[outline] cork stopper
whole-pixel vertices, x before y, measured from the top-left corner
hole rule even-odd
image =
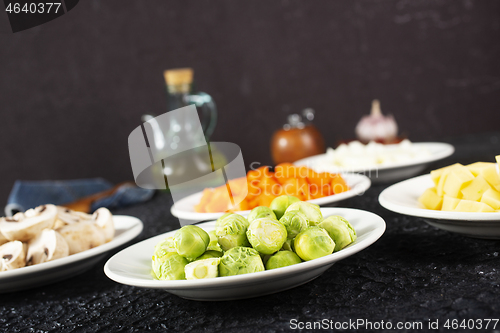
[[[164,78],[167,85],[180,85],[191,84],[193,80],[193,70],[190,68],[179,68],[177,69],[173,69],[165,70],[164,73]]]

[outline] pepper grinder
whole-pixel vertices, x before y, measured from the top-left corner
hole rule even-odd
[[[308,108],[302,111],[302,116],[298,114],[292,114],[288,116],[288,122],[284,124],[282,129],[277,130],[273,135],[271,142],[271,152],[273,160],[275,164],[284,163],[291,163],[310,156],[321,154],[325,152],[325,145],[323,137],[317,128],[312,124],[315,114],[313,109]]]

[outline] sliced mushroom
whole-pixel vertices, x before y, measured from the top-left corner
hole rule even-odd
[[[38,235],[43,229],[52,228],[56,219],[57,209],[54,205],[48,204],[27,210],[25,213],[18,213],[11,218],[7,217],[0,219],[0,232],[9,240],[27,241]]]
[[[66,241],[57,231],[50,229],[44,229],[41,234],[29,242],[27,254],[27,265],[33,265],[49,261],[68,256],[69,254],[69,247]]]
[[[92,216],[93,220],[94,220],[96,225],[103,231],[105,240],[107,243],[113,239],[115,233],[115,229],[112,215],[110,211],[106,208],[98,208]]]
[[[105,238],[103,232],[92,222],[85,221],[77,223],[69,224],[57,230],[66,241],[69,247],[69,255],[87,250],[105,243]]]
[[[8,243],[8,239],[0,232],[0,245],[2,245],[6,243],[7,241]]]
[[[7,243],[6,243],[0,247],[0,271],[6,271],[22,267],[24,267],[26,264],[25,248],[23,243],[19,241],[12,241]]]
[[[53,229],[58,229],[66,225],[80,222],[85,221],[90,221],[93,215],[82,212],[75,211],[65,207],[57,206],[57,217]]]
[[[115,231],[113,219],[111,212],[106,208],[101,208],[97,209],[95,213],[91,215],[82,212],[74,211],[64,207],[57,207],[58,211],[57,219],[54,228],[56,230],[66,225],[83,222],[90,222],[95,224],[104,235],[105,241],[108,242],[113,239]]]

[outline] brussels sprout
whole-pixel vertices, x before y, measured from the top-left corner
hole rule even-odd
[[[218,224],[215,230],[215,233],[222,250],[226,251],[234,247],[241,246],[248,246],[250,245],[247,238],[246,233],[249,223],[245,218],[237,214],[228,214],[222,219],[218,220]]]
[[[208,259],[198,260],[188,264],[185,267],[185,276],[187,280],[199,279],[214,278],[218,276],[218,266],[221,258],[210,258]]]
[[[210,250],[221,252],[222,252],[222,248],[221,248],[214,230],[208,232],[210,239],[209,246],[208,244],[207,251]]]
[[[319,224],[323,219],[321,211],[318,205],[312,204],[308,202],[304,202],[300,201],[293,204],[289,206],[285,212],[285,214],[289,212],[295,211],[299,211],[305,215],[308,221],[311,226]]]
[[[287,239],[284,243],[280,251],[290,251],[294,252],[293,243],[294,239]]]
[[[202,255],[206,250],[210,240],[208,233],[201,228],[197,226],[192,225],[188,225],[183,227],[176,232],[174,236],[174,240],[175,248],[178,254],[186,258],[191,261]]]
[[[309,225],[306,216],[299,211],[292,211],[285,213],[279,221],[280,223],[284,225],[287,231],[287,239],[291,239],[295,238],[297,234],[306,229]]]
[[[172,252],[176,253],[176,251],[174,241],[174,237],[168,237],[156,244],[153,256],[161,257],[165,255],[170,252]]]
[[[196,261],[201,260],[213,258],[218,258],[222,257],[223,253],[218,251],[211,250],[207,250],[204,254],[197,258],[196,257]]]
[[[264,265],[265,266],[267,262],[272,256],[273,255],[267,254],[260,254],[262,261]]]
[[[297,235],[294,241],[294,247],[295,251],[300,258],[306,261],[322,257],[328,255],[332,253],[335,247],[335,243],[331,238],[326,230],[317,226],[312,226],[303,231]]]
[[[261,258],[258,252],[254,249],[247,247],[235,247],[226,252],[225,252],[223,256],[219,265],[219,276],[229,276],[264,271],[265,269]]]
[[[152,269],[154,273],[154,277],[159,280],[181,280],[185,279],[185,273],[184,268],[188,263],[187,259],[174,252],[170,252],[165,255],[161,257],[153,256],[152,259]]]
[[[282,219],[281,218],[284,214],[287,208],[292,204],[296,202],[300,201],[300,199],[296,197],[292,196],[282,195],[278,197],[277,197],[271,202],[270,207],[274,212],[277,218],[278,219]]]
[[[268,218],[260,218],[252,222],[248,228],[247,233],[247,238],[254,249],[263,254],[271,254],[279,250],[283,245],[287,238],[287,233],[286,229],[279,221]]]
[[[248,222],[250,223],[254,220],[261,218],[271,218],[275,220],[277,220],[276,216],[272,209],[268,207],[264,206],[259,206],[255,208],[251,210],[251,211],[247,217]]]
[[[221,221],[225,219],[227,217],[234,214],[235,213],[231,213],[230,212],[226,213],[219,217],[216,221],[215,226],[218,227],[216,226],[220,225]]]
[[[272,269],[293,265],[301,262],[301,260],[294,252],[290,251],[279,251],[268,259],[266,264],[265,266],[267,270]]]
[[[319,226],[325,229],[328,233],[335,243],[335,247],[334,251],[338,251],[351,243],[356,240],[357,237],[354,229],[346,219],[340,216],[329,216],[320,223]]]

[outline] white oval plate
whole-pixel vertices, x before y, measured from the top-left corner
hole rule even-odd
[[[411,143],[416,148],[425,149],[430,152],[430,156],[405,162],[389,165],[384,165],[373,167],[366,167],[360,166],[356,168],[343,168],[335,166],[328,166],[329,162],[325,162],[325,166],[319,167],[316,165],[326,159],[326,154],[322,154],[313,156],[294,162],[296,166],[306,166],[318,172],[329,172],[333,173],[346,172],[361,173],[367,175],[373,183],[378,183],[395,181],[408,178],[416,175],[424,170],[431,163],[446,158],[454,153],[454,147],[446,143],[429,142],[427,143]],[[398,145],[387,145],[395,147]]]
[[[248,298],[270,294],[285,290],[307,283],[320,275],[337,261],[348,257],[364,249],[374,243],[385,232],[385,222],[381,217],[367,211],[343,208],[321,208],[322,213],[326,217],[332,215],[340,215],[346,218],[353,226],[357,233],[357,240],[342,250],[321,258],[282,268],[255,273],[234,276],[197,280],[181,280],[161,281],[153,279],[151,275],[151,258],[156,244],[161,240],[174,234],[176,230],[156,236],[131,246],[121,251],[109,259],[104,268],[104,272],[110,279],[123,284],[140,287],[161,289],[186,299],[210,301],[229,300]],[[215,221],[197,224],[208,232],[215,228]]]
[[[500,213],[475,213],[442,211],[425,209],[418,201],[418,199],[426,189],[435,186],[430,175],[423,175],[396,184],[389,187],[382,192],[379,197],[379,201],[382,206],[387,209],[402,214],[424,218],[427,223],[441,229],[474,237],[479,238],[500,239]]]
[[[341,201],[353,197],[357,195],[361,195],[371,186],[371,182],[369,178],[363,175],[355,174],[342,174],[342,176],[351,190],[345,192],[307,201],[315,204],[322,205]],[[196,213],[193,207],[199,203],[203,193],[202,192],[198,192],[180,200],[173,205],[171,209],[171,214],[181,219],[196,221],[203,221],[216,219],[223,215],[223,212],[217,213]],[[250,210],[244,211],[236,211],[235,213],[245,216],[249,214]]]
[[[80,274],[89,269],[106,255],[107,252],[126,243],[139,235],[143,228],[142,222],[135,217],[127,216],[114,215],[113,218],[115,226],[115,236],[110,242],[91,249],[52,261],[30,266],[20,268],[9,271],[0,272],[0,293],[22,290],[52,283]]]

